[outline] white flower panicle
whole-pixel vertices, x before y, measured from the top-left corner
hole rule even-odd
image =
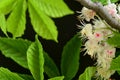
[[[89,20],[93,19],[93,24],[88,23],[84,24],[81,31],[80,30],[81,36],[82,37],[87,39],[87,40],[84,45],[85,47],[84,49],[86,50],[85,54],[87,54],[91,56],[91,58],[96,58],[97,60],[96,64],[97,70],[96,76],[98,76],[105,80],[108,80],[112,74],[114,74],[115,71],[113,70],[109,70],[112,59],[115,57],[116,48],[108,44],[106,40],[114,35],[113,31],[118,31],[114,29],[109,26],[105,21],[100,19],[93,10],[88,9],[84,7],[83,8],[81,12],[82,14],[78,17],[80,17],[85,20],[87,21],[91,21]],[[120,10],[120,5],[118,5],[118,7],[114,4],[113,3],[111,4],[111,3],[103,7],[107,10],[108,10],[108,14],[109,14],[116,19],[120,19],[120,14],[119,16]],[[98,19],[94,19],[95,16],[99,18]]]
[[[87,23],[81,31],[81,33],[82,37],[86,37],[88,40],[85,42],[84,47],[85,45],[86,54],[90,55],[92,58],[96,58],[97,60],[97,74],[100,74],[98,75],[105,79],[109,79],[109,78],[113,73],[114,71],[109,70],[110,66],[110,64],[112,60],[115,56],[116,48],[113,47],[106,42],[107,39],[113,36],[113,32],[108,28],[109,27],[105,25],[104,22],[97,20],[94,25],[88,24]],[[105,72],[104,70],[105,68]],[[100,24],[101,23],[103,24]]]

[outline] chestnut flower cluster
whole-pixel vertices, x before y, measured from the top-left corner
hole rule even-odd
[[[91,58],[96,58],[97,60],[96,64],[97,70],[96,76],[102,78],[100,79],[108,80],[112,74],[114,74],[115,71],[113,70],[109,70],[112,59],[115,57],[116,48],[112,46],[107,43],[107,39],[113,36],[114,35],[114,31],[118,31],[114,29],[109,26],[104,20],[100,19],[98,15],[92,10],[88,9],[85,7],[84,6],[81,12],[82,13],[79,17],[80,19],[80,17],[85,20],[87,21],[91,21],[89,20],[93,19],[93,24],[89,23],[81,23],[84,25],[80,27],[83,29],[80,31],[81,35],[82,38],[87,40],[84,45],[85,46],[84,50],[86,50],[86,53],[84,54],[87,54],[91,56]],[[112,4],[110,3],[107,5],[103,7],[108,11],[108,15],[109,14],[113,17],[118,20],[120,19],[119,11],[118,10],[120,10],[120,9],[119,6],[117,7],[116,5],[112,3]],[[97,19],[94,18],[96,15]],[[119,9],[117,9],[117,8],[119,8]]]
[[[90,55],[92,58],[96,58],[97,60],[97,74],[95,75],[102,77],[100,78],[109,79],[109,77],[115,72],[111,70],[109,70],[110,66],[110,64],[112,60],[115,56],[116,48],[115,48],[107,43],[106,40],[111,37],[113,36],[113,32],[108,25],[105,24],[108,24],[101,20],[95,20],[94,23],[94,25],[90,24],[85,24],[82,30],[81,31],[81,35],[82,37],[87,39],[87,40],[84,45],[85,47],[84,49],[86,50],[86,54]]]

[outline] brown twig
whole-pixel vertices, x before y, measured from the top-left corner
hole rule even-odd
[[[90,0],[76,0],[79,2],[84,6],[95,11],[98,15],[108,23],[111,27],[116,29],[120,31],[120,22],[117,20],[116,20],[109,14],[108,13],[104,8],[102,4],[100,3],[94,3]]]

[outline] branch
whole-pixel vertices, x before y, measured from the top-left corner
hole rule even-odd
[[[76,0],[84,6],[95,11],[100,17],[101,15],[101,18],[105,20],[111,27],[116,29],[120,31],[120,24],[118,20],[116,20],[109,14],[108,13],[104,8],[102,4],[100,3],[94,3],[90,0]]]

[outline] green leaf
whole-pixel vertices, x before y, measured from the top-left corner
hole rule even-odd
[[[71,80],[76,74],[78,70],[79,66],[79,60],[80,56],[79,58],[80,54],[81,40],[78,35],[75,35],[65,46],[62,53],[61,67],[62,75],[66,76],[65,77],[65,80]]]
[[[94,2],[100,2],[105,5],[108,4],[108,0],[91,0]],[[110,3],[114,3],[120,0],[109,0],[112,2]]]
[[[35,39],[37,40],[33,43],[31,45],[28,49],[27,54],[28,66],[35,80],[44,80],[44,74],[43,76],[44,68],[44,62],[43,51],[42,46],[38,39]]]
[[[29,3],[28,5],[29,9],[29,10],[31,21],[31,22],[36,33],[43,38],[51,40],[55,40],[57,43],[57,39],[58,33],[56,27],[53,21],[40,10],[39,9],[38,11],[39,7],[38,8],[34,2],[34,0],[29,0],[28,4]]]
[[[116,70],[120,71],[120,56],[116,57],[116,58],[112,60],[110,69],[112,70]]]
[[[0,0],[0,12],[6,14],[7,14],[12,10],[16,3],[16,0]]]
[[[60,77],[55,77],[47,80],[63,80],[64,78],[64,76],[58,76]]]
[[[10,57],[12,59],[20,65],[25,68],[28,68],[27,61],[26,55],[27,56],[26,54],[28,47],[31,43],[30,41],[25,40],[21,39],[17,39],[5,38],[0,38],[0,49],[2,52],[6,57]]]
[[[25,68],[28,69],[27,60],[26,56],[28,56],[26,54],[27,50],[31,43],[31,42],[26,40],[20,39],[16,39],[4,38],[0,38],[0,49],[5,56],[11,58],[12,59],[20,65]],[[45,62],[44,69],[45,67],[45,72],[50,78],[53,77],[61,75],[60,74],[58,69],[53,61],[48,55],[48,54],[44,52]]]
[[[0,13],[0,27],[4,34],[7,35],[6,26],[6,20],[4,14]]]
[[[43,12],[51,17],[61,17],[65,15],[72,14],[73,14],[73,11],[68,8],[68,7],[63,0],[30,0],[34,3],[34,5],[35,3],[38,8],[38,10],[44,11]]]
[[[59,71],[55,63],[54,62],[45,51],[44,54],[45,62],[44,66],[45,72],[49,77],[50,78],[55,77],[60,75]]]
[[[111,45],[115,47],[119,47],[120,49],[120,33],[115,33],[114,36],[108,39],[107,42]]]
[[[118,2],[120,0],[111,0],[112,3]]]
[[[7,28],[8,32],[12,33],[13,37],[16,38],[14,37],[19,37],[24,34],[25,27],[26,21],[26,16],[25,15],[27,7],[26,0],[17,0],[17,3],[14,9],[8,18],[7,23]]]
[[[34,80],[32,76],[27,74],[18,74],[19,76],[25,80]]]
[[[5,68],[1,67],[0,68],[0,80],[25,80],[19,76],[15,73],[12,72]]]
[[[90,67],[86,68],[87,69],[83,72],[85,73],[83,73],[79,76],[79,80],[91,80],[92,76],[95,74],[96,68],[94,67]]]

